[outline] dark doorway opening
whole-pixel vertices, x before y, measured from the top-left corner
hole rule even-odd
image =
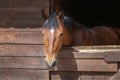
[[[82,24],[83,24],[89,27],[99,26],[103,25],[118,26],[116,27],[120,26],[120,11],[119,13],[120,7],[119,2],[114,0],[109,1],[105,0],[58,0],[58,3],[55,5],[57,5],[68,14],[74,19]]]

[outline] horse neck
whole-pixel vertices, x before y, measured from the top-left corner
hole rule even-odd
[[[68,46],[72,45],[72,35],[71,32],[72,34],[72,29],[68,29],[67,27],[63,26],[63,41],[62,45],[64,46]]]

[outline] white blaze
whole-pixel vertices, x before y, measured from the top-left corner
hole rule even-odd
[[[51,30],[50,28],[50,33],[53,34],[55,30],[53,27]]]
[[[50,35],[49,46],[49,51],[53,51],[52,50],[53,46],[53,42],[55,29],[53,28],[51,28],[50,31],[51,37]],[[50,52],[50,53],[51,53],[52,52]]]

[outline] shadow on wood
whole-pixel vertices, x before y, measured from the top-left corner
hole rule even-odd
[[[65,48],[66,55],[65,53],[64,56],[61,52],[58,56],[57,64],[58,63],[56,67],[57,69],[57,71],[63,71],[63,74],[62,74],[58,72],[55,72],[51,75],[59,75],[60,79],[63,80],[78,80],[79,74],[77,74],[73,73],[77,71],[77,66],[75,58],[73,52],[76,51],[72,48]],[[63,57],[68,55],[69,53],[69,57],[70,55],[72,59],[66,58]],[[68,62],[69,59],[69,64]],[[64,72],[63,70],[64,68]],[[64,49],[64,48],[63,47],[63,49]],[[71,70],[73,71],[70,71]],[[68,73],[68,71],[69,71],[69,72]],[[73,74],[70,74],[71,73]]]

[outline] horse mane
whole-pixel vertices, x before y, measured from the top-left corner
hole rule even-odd
[[[65,27],[70,28],[68,27],[73,27],[77,29],[79,29],[82,28],[80,29],[88,28],[88,27],[84,25],[79,23],[70,17],[66,16],[64,16],[64,18],[63,22],[65,26]]]
[[[51,14],[45,22],[43,26],[45,27],[43,28],[49,28],[47,29],[56,28],[54,29],[58,28],[59,25],[58,22],[56,15],[57,17],[57,13],[55,12]]]

